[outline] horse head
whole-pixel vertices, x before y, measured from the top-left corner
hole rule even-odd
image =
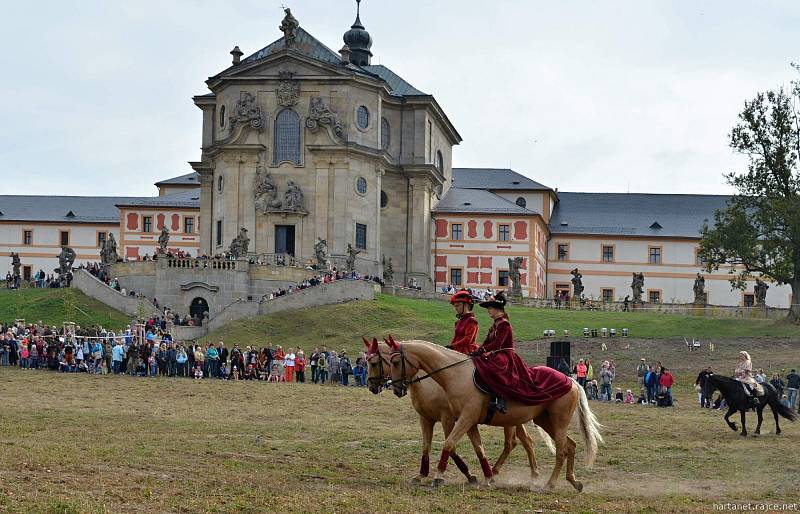
[[[380,352],[377,339],[373,337],[372,342],[362,336],[362,339],[367,349],[367,354],[366,359],[368,375],[367,380],[369,390],[374,394],[380,393],[384,388],[387,381],[387,375],[384,363],[384,359]]]

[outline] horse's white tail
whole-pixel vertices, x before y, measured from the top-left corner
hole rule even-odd
[[[578,386],[579,392],[579,401],[578,412],[580,425],[583,435],[587,453],[586,458],[586,464],[587,468],[591,468],[595,460],[598,449],[598,445],[605,443],[600,432],[601,425],[592,411],[589,405],[584,389],[575,381]]]
[[[535,429],[540,439],[542,439],[550,452],[554,455],[556,454],[556,448],[553,440],[547,432],[539,426],[532,421],[527,422]]]

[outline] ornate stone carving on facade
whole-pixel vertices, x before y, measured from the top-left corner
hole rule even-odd
[[[287,186],[287,190],[285,194],[285,198],[283,204],[283,209],[287,211],[296,212],[306,212],[304,205],[304,195],[299,185],[293,181],[288,181]]]
[[[575,269],[570,272],[573,277],[571,280],[573,287],[573,297],[579,300],[585,288],[582,283],[582,275],[576,267]]]
[[[167,246],[170,239],[170,235],[169,231],[166,226],[164,226],[158,239],[159,249],[162,254],[167,254]]]
[[[240,94],[240,98],[237,102],[233,115],[229,116],[229,123],[231,134],[235,130],[236,126],[241,123],[249,123],[252,128],[260,131],[264,129],[265,124],[261,109],[256,102],[255,96],[243,90]]]
[[[285,16],[280,25],[279,28],[284,34],[285,43],[286,47],[290,47],[294,46],[298,27],[299,29],[299,22],[292,14],[290,8],[284,8]]]
[[[256,169],[256,177],[254,183],[254,193],[256,209],[264,213],[272,211],[278,211],[282,210],[282,201],[278,199],[278,193],[276,184],[271,174],[260,165]]]
[[[234,258],[238,258],[244,256],[248,253],[249,244],[250,240],[247,234],[247,229],[241,226],[239,234],[234,238],[229,248],[228,253]]]
[[[523,263],[523,257],[515,257],[513,258],[508,258],[508,263],[509,269],[508,276],[510,283],[510,288],[508,292],[508,297],[521,297],[522,292],[521,289],[521,275],[520,270]]]
[[[294,73],[289,71],[281,71],[279,73],[280,81],[276,93],[278,104],[285,107],[290,107],[296,105],[299,100],[300,87],[298,81],[293,79]]]
[[[344,138],[344,129],[342,124],[339,119],[337,114],[330,109],[324,102],[323,97],[311,97],[310,102],[309,113],[306,119],[305,124],[308,129],[314,132],[322,125],[330,127],[336,137],[340,138]]]
[[[642,272],[636,273],[634,272],[631,286],[633,299],[633,304],[642,303],[642,297],[644,286],[644,276]]]
[[[760,278],[756,278],[756,283],[754,287],[754,290],[756,305],[761,306],[766,306],[766,299],[767,291],[770,287]]]
[[[694,303],[700,305],[705,304],[705,298],[704,294],[705,284],[705,280],[703,276],[698,272],[693,286],[694,298]]]

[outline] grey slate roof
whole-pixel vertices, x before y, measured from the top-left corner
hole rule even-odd
[[[381,79],[386,82],[394,96],[427,96],[427,94],[417,89],[407,82],[384,65],[369,65],[359,67],[367,71],[371,74],[376,75]]]
[[[550,223],[550,229],[552,234],[575,234],[644,236],[651,237],[680,237],[699,238],[701,229],[705,220],[713,223],[715,210],[724,208],[729,196],[721,195],[652,194],[630,193],[582,193],[558,192],[559,201],[554,208]],[[663,228],[649,228],[656,222]]]
[[[160,181],[154,184],[157,186],[166,185],[199,185],[199,173],[195,172],[192,172],[187,174],[172,178]]]
[[[341,64],[341,59],[340,54],[332,50],[311,35],[301,27],[298,27],[296,35],[294,49],[314,59],[332,64]],[[286,48],[284,36],[242,60],[242,63],[248,63],[263,59]]]
[[[179,207],[200,208],[200,188],[194,189],[157,197],[153,197],[132,199],[124,199],[116,204],[118,206],[165,207]]]
[[[433,213],[460,213],[493,214],[530,215],[536,215],[538,212],[523,208],[508,200],[488,191],[480,189],[466,189],[451,187],[433,209]]]
[[[103,223],[110,222],[119,223],[119,214],[116,204],[122,202],[133,202],[145,199],[138,197],[105,197],[83,196],[45,196],[23,195],[1,195],[0,200],[0,221],[52,221],[68,223]],[[74,217],[66,216],[70,212],[74,213]]]
[[[453,168],[453,186],[461,188],[497,190],[550,190],[552,189],[528,178],[513,170],[509,169],[477,168]]]

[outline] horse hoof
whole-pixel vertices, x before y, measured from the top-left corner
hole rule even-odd
[[[555,484],[548,482],[544,485],[544,490],[549,491],[551,491],[555,489]]]
[[[540,475],[539,471],[538,470],[535,470],[531,471],[531,477],[534,479],[538,478]]]
[[[734,431],[737,431],[738,429],[737,425],[735,423],[727,425]]]
[[[493,488],[495,484],[495,481],[493,477],[491,478],[487,478],[484,483],[484,486],[487,488]]]
[[[435,478],[432,480],[431,487],[432,489],[436,489],[445,483],[443,478]]]
[[[583,486],[582,482],[578,481],[575,481],[573,484],[575,488],[578,492],[582,492],[583,488]]]
[[[468,484],[473,485],[477,485],[479,482],[478,478],[476,476],[470,475],[468,477]]]
[[[495,475],[499,474],[499,470],[495,467],[492,467],[492,474]]]
[[[781,435],[781,431],[779,430],[777,430],[775,434],[776,435]]]

